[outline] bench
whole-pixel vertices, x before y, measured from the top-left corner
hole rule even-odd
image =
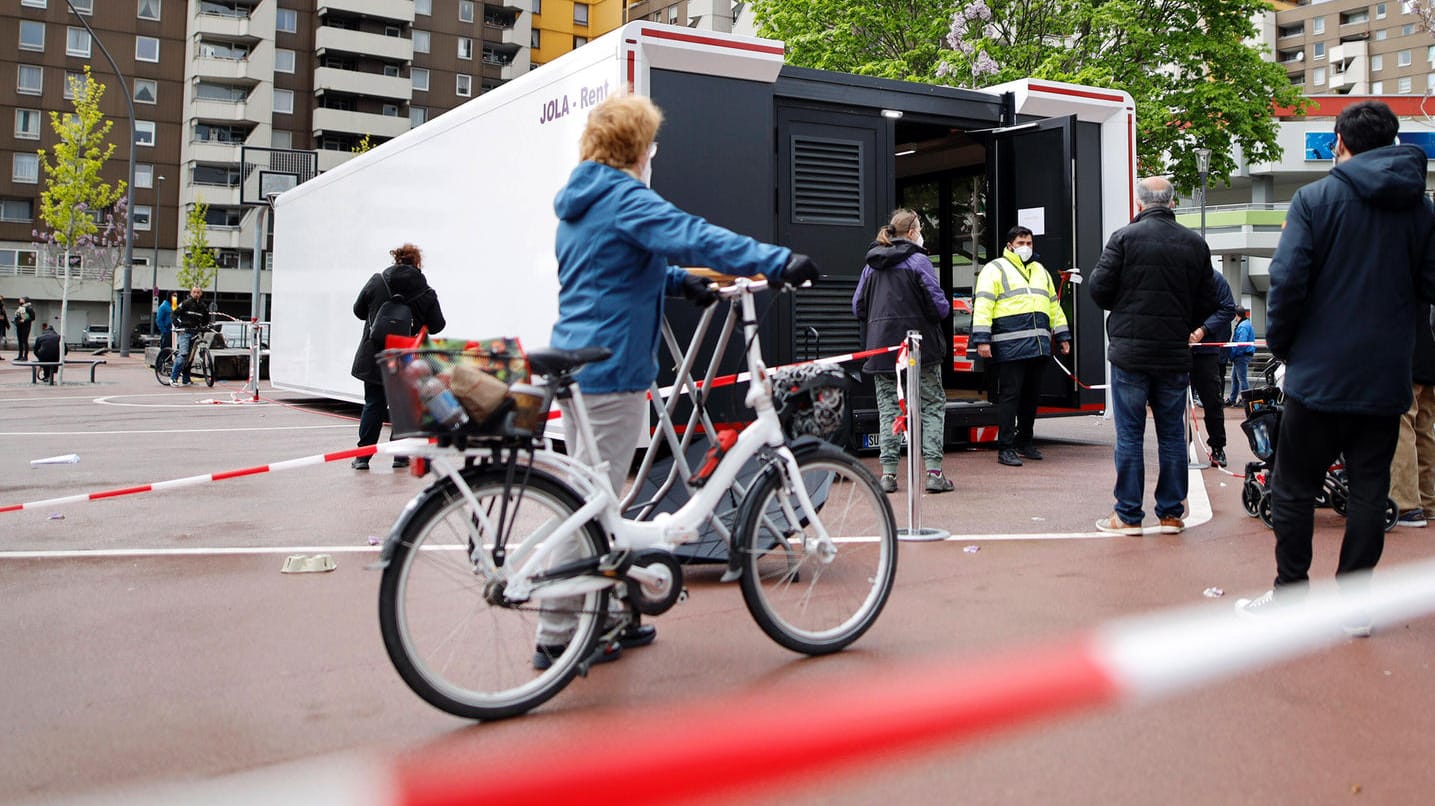
[[[62,362],[56,361],[45,362],[37,361],[26,361],[12,360],[11,363],[16,366],[32,368],[32,384],[38,383],[40,370],[46,368],[51,370],[50,384],[54,385],[55,381],[54,370],[57,370]],[[96,383],[95,376],[97,366],[107,363],[105,359],[93,358],[65,358],[62,363],[66,365],[89,365],[90,371],[90,383]]]

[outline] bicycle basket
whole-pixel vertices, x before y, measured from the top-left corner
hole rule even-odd
[[[1251,449],[1257,458],[1263,461],[1270,461],[1274,455],[1282,410],[1278,404],[1268,404],[1249,415],[1241,425],[1242,430],[1246,433]]]
[[[512,386],[527,383],[529,374],[527,361],[517,340],[504,338],[478,341],[455,339],[424,339],[418,346],[384,350],[377,357],[389,411],[393,437],[438,436],[460,433],[472,435],[499,434],[507,418],[503,415],[515,408]],[[525,408],[533,408],[531,393],[524,393]]]
[[[774,404],[789,440],[805,434],[828,439],[841,429],[845,420],[846,379],[840,368],[829,365],[806,364],[774,370],[770,376],[774,391]]]

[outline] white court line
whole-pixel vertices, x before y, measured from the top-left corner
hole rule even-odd
[[[161,429],[147,430],[141,429],[129,430],[38,432],[0,432],[0,436],[74,436],[107,435],[212,433],[309,430],[353,428],[353,423],[348,424],[266,427],[211,428],[181,429]]]

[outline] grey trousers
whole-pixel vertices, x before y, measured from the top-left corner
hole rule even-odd
[[[645,392],[584,395],[584,402],[597,445],[599,457],[589,456],[579,440],[567,439],[567,449],[574,460],[591,467],[603,460],[609,461],[608,475],[616,495],[621,499],[622,493],[640,436],[647,423],[647,401]],[[577,617],[574,613],[582,604],[582,597],[562,597],[547,601],[540,609],[537,643],[541,645],[561,645],[568,643],[576,629]],[[577,558],[577,543],[571,543],[553,554],[554,564],[566,562]],[[566,429],[573,421],[571,404],[559,403]],[[618,609],[615,603],[610,599],[610,611]]]

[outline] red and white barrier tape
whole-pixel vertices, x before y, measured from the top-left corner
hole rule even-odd
[[[160,804],[239,800],[283,804],[393,804],[431,806],[466,803],[575,802],[606,804],[684,803],[718,795],[773,794],[772,787],[808,781],[817,773],[853,774],[921,750],[969,741],[1028,723],[1109,704],[1141,704],[1342,642],[1342,626],[1368,619],[1381,629],[1435,613],[1435,559],[1382,571],[1364,594],[1317,585],[1303,603],[1242,620],[1225,601],[1109,622],[1086,634],[1005,652],[978,660],[944,659],[802,687],[666,707],[648,703],[623,713],[608,713],[559,735],[509,741],[496,759],[483,738],[468,734],[434,753],[434,747],[401,760],[345,757],[261,771],[160,792],[152,790],[105,802]],[[621,736],[622,753],[599,752]],[[782,749],[782,763],[773,763],[774,748]]]
[[[1198,346],[1207,347],[1228,347],[1249,346],[1262,347],[1266,345],[1265,340],[1254,340],[1256,341],[1234,342],[1203,342],[1191,343],[1190,346],[1194,347]]]
[[[1088,385],[1082,382],[1057,358],[1053,353],[1050,357],[1067,376],[1080,388],[1086,390],[1104,390],[1108,388],[1108,384]]]
[[[131,495],[150,492],[176,489],[247,476],[310,466],[362,456],[371,456],[378,450],[378,446],[371,445],[337,452],[315,455],[252,467],[193,476],[124,488],[0,506],[0,513],[13,512]]]

